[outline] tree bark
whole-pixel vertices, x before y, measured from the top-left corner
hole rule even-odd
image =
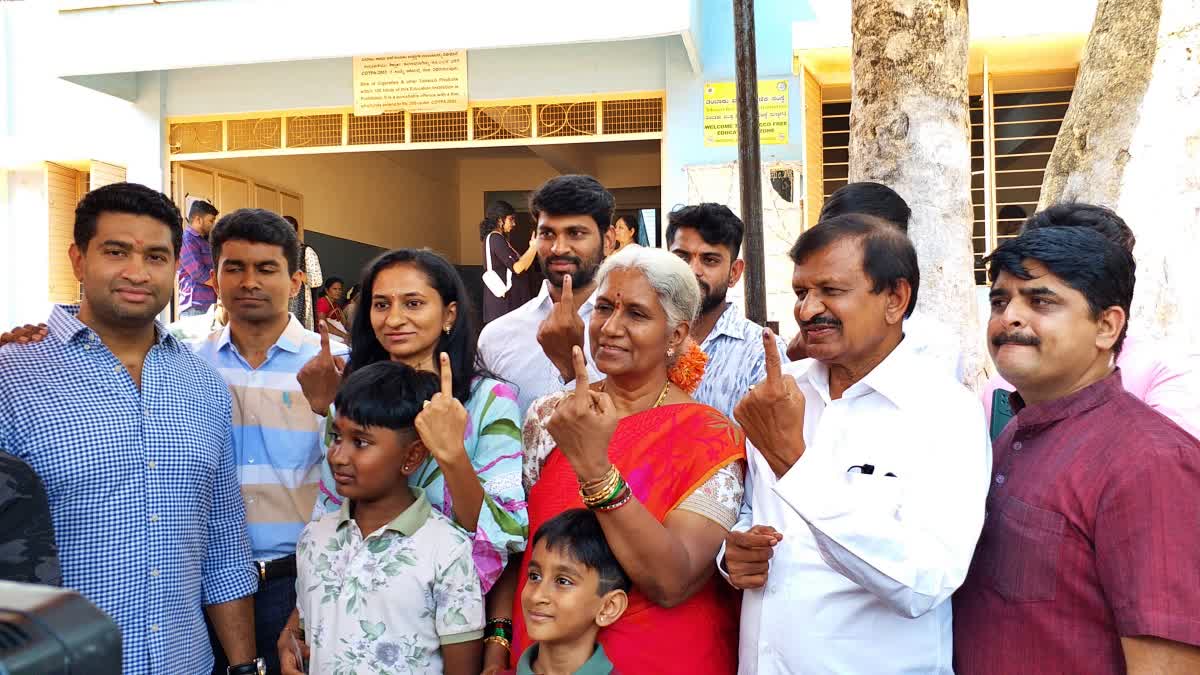
[[[1148,85],[1157,44],[1157,34],[1162,0],[1100,0],[1070,103],[1045,172],[1038,210],[1059,201],[1079,201],[1114,205],[1129,156],[1128,150]]]
[[[1196,0],[1100,0],[1072,99],[1045,175],[1040,206],[1062,201],[1082,201],[1109,206],[1125,219],[1136,235],[1137,283],[1130,330],[1151,339],[1170,338],[1193,344],[1200,329],[1200,298],[1192,278],[1195,252],[1200,251],[1200,3]]]
[[[852,102],[850,118],[849,181],[876,181],[895,189],[908,203],[913,212],[908,229],[920,262],[919,310],[956,329],[962,346],[967,383],[975,387],[983,380],[983,356],[973,278],[973,255],[971,246],[972,210],[970,199],[970,139],[968,105],[968,10],[966,0],[852,0]]]

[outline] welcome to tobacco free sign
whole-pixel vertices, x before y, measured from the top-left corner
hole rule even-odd
[[[736,87],[734,82],[705,83],[703,106],[703,115],[705,147],[734,146],[738,141],[737,128]],[[760,143],[764,145],[787,144],[789,131],[788,102],[788,80],[763,80],[758,82]]]

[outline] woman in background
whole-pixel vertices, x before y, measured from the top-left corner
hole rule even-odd
[[[530,285],[523,275],[532,265],[536,256],[536,236],[532,237],[525,254],[518,254],[507,238],[516,225],[515,210],[511,204],[505,201],[496,201],[489,206],[480,226],[480,235],[484,245],[485,270],[483,276],[485,288],[483,303],[483,323],[488,323],[527,302],[532,296]]]
[[[614,254],[630,244],[638,245],[638,220],[636,216],[631,214],[621,214],[616,217],[613,224],[612,231],[614,235],[614,239],[611,247],[606,246],[606,256]]]
[[[316,304],[317,323],[324,323],[330,334],[345,343],[349,344],[349,335],[345,318],[342,311],[341,302],[344,289],[344,283],[340,277],[330,277],[325,280],[321,295]]]
[[[355,283],[345,294],[345,298],[343,304],[343,314],[345,318],[345,325],[348,329],[352,329],[355,313],[359,307],[360,293],[360,285]]]
[[[320,260],[315,250],[302,241],[301,258],[301,270],[305,274],[300,290],[292,299],[290,303],[290,311],[297,317],[307,330],[316,330],[313,302],[314,291],[323,287],[324,282]],[[282,216],[285,220],[293,226],[299,236],[303,236],[297,219],[292,216]]]

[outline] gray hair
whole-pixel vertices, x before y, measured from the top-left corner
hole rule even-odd
[[[644,276],[655,291],[659,301],[667,316],[668,328],[672,329],[685,321],[691,323],[696,319],[702,299],[702,294],[697,280],[690,267],[678,257],[665,250],[632,245],[624,247],[620,251],[606,259],[599,269],[596,279],[596,288],[602,287],[608,275],[615,270],[636,270]]]

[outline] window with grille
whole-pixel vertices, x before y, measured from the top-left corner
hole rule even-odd
[[[1049,90],[997,92],[991,96],[992,158],[988,163],[985,101],[982,96],[971,96],[969,100],[971,164],[972,238],[975,284],[987,284],[983,260],[998,243],[1017,234],[1023,221],[1036,210],[1044,174],[1072,93],[1070,87]],[[823,192],[826,197],[847,183],[850,103],[845,101],[825,102],[822,111],[824,178]],[[988,213],[987,191],[992,190],[992,213]]]
[[[993,96],[996,229],[995,237],[997,241],[1015,236],[1022,221],[1036,210],[1045,171],[1072,94],[1072,89],[1051,91],[998,93]]]
[[[823,193],[826,197],[848,183],[848,151],[850,102],[846,101],[824,102],[822,112],[822,130],[824,175]]]

